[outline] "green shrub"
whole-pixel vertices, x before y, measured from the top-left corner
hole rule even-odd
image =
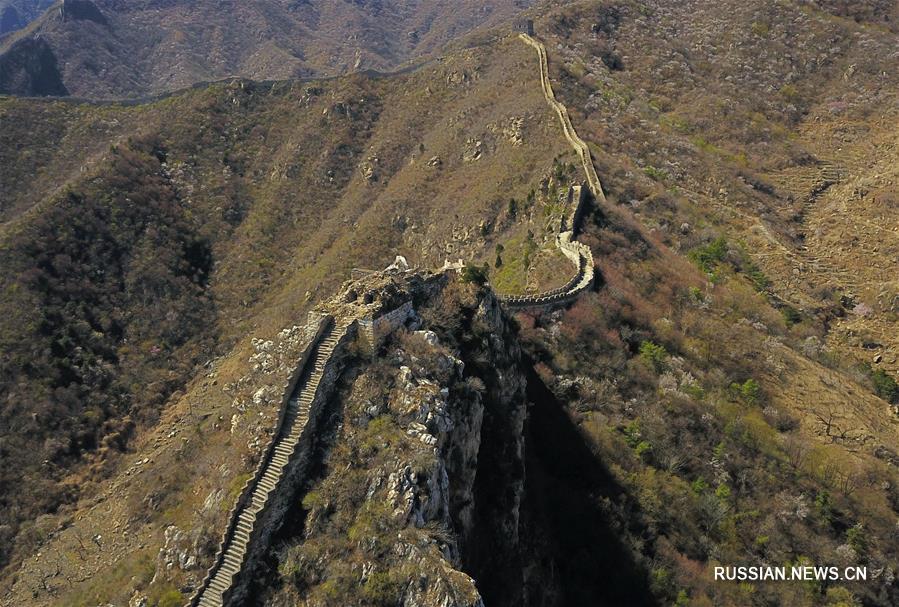
[[[815,512],[822,521],[829,525],[832,523],[833,511],[832,499],[830,495],[825,489],[817,493],[815,500]]]
[[[691,489],[695,494],[699,495],[703,493],[709,486],[707,482],[703,477],[699,477],[691,483]]]
[[[656,371],[661,371],[668,357],[668,353],[664,346],[656,344],[651,341],[642,341],[639,352],[641,359]]]
[[[695,249],[689,253],[689,258],[695,263],[707,274],[712,274],[718,264],[724,261],[727,255],[728,249],[727,240],[723,237],[719,237],[707,245]]]
[[[636,448],[641,441],[641,434],[640,425],[638,420],[634,420],[627,425],[624,430],[625,438],[628,445],[632,448]]]
[[[847,542],[860,558],[864,558],[868,551],[869,543],[866,530],[862,523],[858,523],[854,526],[846,531],[846,536]]]
[[[786,323],[791,326],[799,323],[802,319],[801,313],[797,310],[791,306],[785,306],[781,309],[781,313]]]
[[[762,37],[766,36],[769,33],[770,29],[769,25],[766,23],[757,21],[752,23],[751,29],[752,33],[757,36]]]
[[[788,101],[792,103],[799,101],[801,97],[799,91],[796,86],[789,84],[784,84],[780,90],[780,94]]]
[[[874,387],[875,393],[881,398],[891,403],[899,403],[899,385],[894,378],[882,369],[878,369],[871,372],[871,377]]]
[[[760,268],[747,258],[743,263],[743,271],[754,287],[759,292],[764,292],[770,285],[770,279],[764,274]]]
[[[374,605],[386,607],[398,604],[401,597],[401,584],[396,580],[387,572],[379,572],[371,575],[365,583],[362,590],[363,596]]]
[[[648,457],[652,452],[652,446],[649,442],[645,441],[640,441],[635,448],[635,453],[639,458],[644,459]]]
[[[463,282],[471,283],[479,285],[483,285],[487,283],[488,279],[488,270],[487,266],[483,266],[483,267],[472,264],[470,265],[466,265],[462,272],[461,278]]]
[[[646,175],[652,179],[656,181],[662,182],[667,180],[670,176],[668,172],[663,169],[661,169],[651,166],[646,166],[643,170]]]
[[[827,588],[826,595],[826,605],[829,607],[861,607],[861,603],[847,588],[839,586]]]
[[[182,607],[185,601],[181,592],[173,589],[166,592],[162,595],[157,603],[158,607]]]
[[[761,395],[761,385],[755,380],[751,378],[742,383],[732,383],[730,387],[731,392],[734,397],[748,404],[753,405],[758,403]]]
[[[730,498],[731,494],[731,490],[726,484],[720,484],[716,489],[715,494],[718,499],[722,501],[726,501]]]

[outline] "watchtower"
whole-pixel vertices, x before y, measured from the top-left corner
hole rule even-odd
[[[532,36],[534,35],[534,21],[531,19],[518,19],[514,21],[513,27],[514,31],[527,34],[527,35]]]

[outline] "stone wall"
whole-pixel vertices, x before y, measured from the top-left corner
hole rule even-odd
[[[266,551],[272,535],[277,529],[297,489],[305,481],[311,448],[323,406],[327,401],[339,376],[345,355],[346,344],[355,336],[353,320],[336,323],[332,315],[311,312],[307,329],[310,340],[283,389],[279,415],[272,440],[261,458],[253,476],[246,484],[230,513],[219,552],[198,590],[189,603],[190,607],[238,605],[245,599],[248,586],[260,558]],[[290,435],[299,434],[288,458],[275,450],[279,447],[291,443]],[[248,518],[253,521],[248,531],[245,524]],[[237,571],[229,573],[236,563]],[[241,529],[241,516],[245,526]],[[305,374],[305,384],[300,384]]]
[[[513,308],[543,307],[568,302],[593,285],[595,277],[594,262],[591,249],[575,240],[579,226],[588,205],[589,193],[598,201],[605,201],[604,194],[595,169],[589,147],[577,134],[571,121],[566,107],[556,100],[549,77],[547,54],[544,45],[532,37],[531,31],[519,34],[525,42],[537,50],[540,67],[540,79],[545,98],[560,118],[564,135],[580,158],[587,178],[586,187],[577,184],[571,188],[568,195],[569,213],[563,218],[556,244],[560,250],[577,268],[577,274],[562,287],[535,295],[523,296],[499,296],[500,301]]]
[[[310,407],[308,419],[302,431],[297,448],[283,472],[282,478],[270,497],[265,510],[259,518],[259,523],[251,536],[245,564],[228,597],[227,605],[240,606],[248,602],[251,583],[270,546],[272,536],[279,530],[287,512],[296,506],[295,498],[300,488],[309,480],[310,466],[324,411],[345,364],[347,346],[356,336],[356,323],[352,323],[340,336],[334,350],[325,362],[320,383]]]
[[[583,185],[575,185],[572,189],[571,211],[569,222],[569,228],[572,233],[572,237],[576,238],[579,231],[579,227],[582,223],[584,216],[589,205],[590,195],[589,189]]]
[[[408,301],[399,307],[391,311],[376,317],[369,317],[358,320],[359,334],[367,343],[370,346],[372,353],[377,352],[386,337],[403,325],[410,318],[414,311],[412,302]]]
[[[571,121],[567,108],[556,99],[549,76],[548,59],[545,47],[542,43],[530,35],[522,33],[520,37],[537,51],[540,65],[540,74],[541,84],[545,98],[549,104],[556,112],[560,119],[564,135],[579,157],[586,174],[588,186],[595,199],[599,202],[606,202],[600,181],[593,165],[591,153],[588,146],[578,135]]]
[[[220,550],[208,574],[190,603],[189,607],[221,607],[246,604],[250,598],[253,581],[287,512],[296,506],[297,494],[309,479],[310,468],[328,403],[348,358],[349,345],[360,335],[376,346],[414,315],[413,301],[435,295],[448,282],[445,274],[424,275],[391,269],[368,274],[363,284],[348,283],[343,292],[317,311],[310,313],[306,331],[310,342],[285,386],[276,430],[252,478],[245,487],[231,512]]]

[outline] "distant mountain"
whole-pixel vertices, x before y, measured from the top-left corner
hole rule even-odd
[[[49,7],[54,4],[55,0],[0,0],[0,36],[10,33],[25,27],[32,21],[38,17]]]
[[[69,94],[85,97],[133,97],[173,90],[199,82],[234,76],[269,79],[338,74],[359,69],[387,70],[413,58],[428,54],[458,36],[509,17],[532,4],[535,0],[437,0],[429,3],[418,0],[333,0],[325,3],[306,0],[259,0],[242,2],[210,0],[95,0],[65,0],[58,10],[52,10],[26,28],[0,42],[0,93],[23,95]],[[10,4],[10,24],[21,13]],[[26,0],[11,0],[24,5]]]

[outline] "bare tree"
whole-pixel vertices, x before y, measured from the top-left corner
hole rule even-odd
[[[848,420],[831,406],[829,406],[826,411],[814,410],[812,412],[819,424],[820,428],[819,432],[829,438],[831,443],[850,444],[855,444],[864,443],[865,434],[848,426]]]
[[[791,435],[786,439],[784,447],[785,451],[788,458],[788,462],[795,471],[799,470],[805,462],[808,454],[809,448],[801,439]]]
[[[836,474],[836,481],[838,489],[847,497],[851,496],[858,487],[858,478],[853,469],[839,469]]]

